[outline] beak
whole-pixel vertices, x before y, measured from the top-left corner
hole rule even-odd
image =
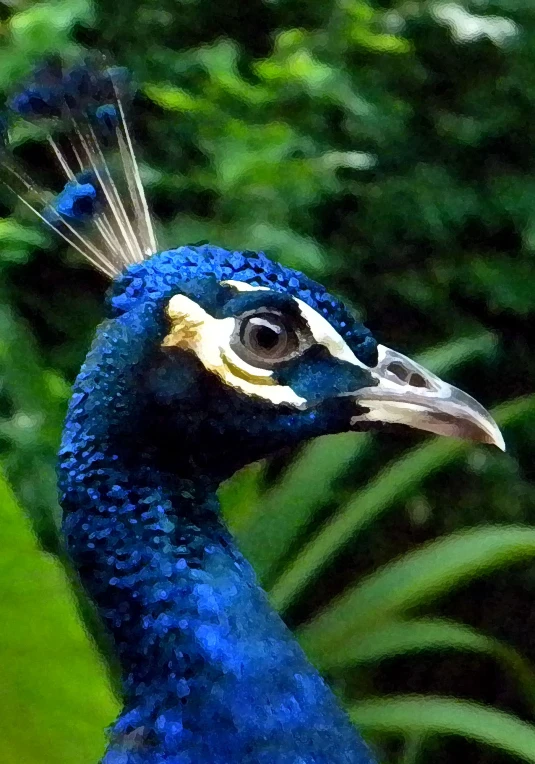
[[[351,425],[355,426],[362,422],[377,422],[407,425],[413,428],[443,435],[492,444],[505,451],[505,444],[499,428],[489,413],[472,397],[447,383],[405,356],[380,344],[378,348],[379,358],[378,365],[369,371],[377,382],[375,386],[360,389],[355,396],[359,409],[364,409],[363,413],[356,414],[351,420]]]

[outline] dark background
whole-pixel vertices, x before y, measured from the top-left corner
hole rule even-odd
[[[162,247],[205,240],[230,248],[260,249],[322,281],[357,309],[380,341],[420,360],[491,407],[504,431],[508,451],[408,434],[326,438],[243,472],[221,491],[227,516],[272,596],[386,763],[423,764],[461,760],[491,764],[535,759],[535,644],[534,640],[535,550],[533,465],[534,369],[531,334],[534,305],[535,197],[535,8],[527,0],[456,2],[321,0],[126,2],[70,0],[35,3],[14,1],[0,5],[0,87],[7,95],[43,53],[73,56],[87,48],[101,50],[132,70],[139,88],[130,115]],[[105,280],[39,226],[0,190],[0,540],[0,762],[8,764],[95,764],[104,746],[103,730],[117,711],[106,677],[105,659],[86,635],[99,633],[89,606],[72,586],[58,539],[54,463],[69,389],[101,315]],[[17,124],[10,135],[19,155],[43,172],[43,147],[29,128]],[[354,592],[346,606],[332,603],[341,590]]]

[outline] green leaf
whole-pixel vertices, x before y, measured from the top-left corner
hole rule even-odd
[[[315,657],[316,666],[322,671],[326,672],[382,660],[403,655],[425,651],[439,651],[452,650],[476,653],[492,657],[514,676],[520,683],[527,700],[535,709],[535,673],[525,658],[513,648],[466,625],[440,618],[423,618],[406,621],[389,621],[363,633],[352,634],[343,642],[336,646],[330,645],[328,650]]]
[[[472,336],[464,337],[455,337],[447,342],[419,353],[417,357],[418,362],[438,375],[445,375],[467,363],[479,359],[491,359],[497,348],[497,337],[489,332],[484,331]]]
[[[313,659],[327,650],[337,650],[339,645],[352,635],[364,633],[391,618],[397,617],[437,599],[460,585],[499,568],[527,560],[535,556],[535,529],[521,526],[487,526],[461,531],[432,542],[407,554],[373,573],[339,597],[335,602],[301,630],[301,642]]]
[[[11,484],[31,517],[40,540],[52,544],[58,515],[55,467],[59,435],[70,388],[57,373],[46,370],[36,349],[34,339],[25,324],[10,307],[4,291],[0,288],[0,371],[2,379],[2,393],[9,401],[14,414],[8,418],[0,417],[0,436],[7,446],[2,455],[2,465]]]
[[[345,546],[352,537],[376,520],[392,506],[410,496],[417,486],[439,469],[444,468],[463,455],[468,448],[468,444],[460,441],[437,439],[418,448],[388,465],[369,484],[354,495],[351,500],[341,507],[315,538],[301,550],[297,558],[280,577],[271,590],[270,594],[272,602],[280,610],[286,609],[305,586],[318,577],[325,567]]]
[[[517,262],[505,257],[500,258],[496,255],[490,263],[486,257],[473,257],[470,262],[469,269],[469,278],[463,282],[463,287],[471,290],[474,284],[474,292],[483,295],[492,310],[497,311],[506,310],[526,315],[533,311],[535,304],[535,298],[531,287],[532,265],[531,261]],[[529,245],[531,250],[535,249],[535,227],[532,223],[523,234],[530,237]]]
[[[240,548],[253,563],[256,571],[263,583],[269,582],[281,558],[287,553],[294,538],[313,516],[314,512],[334,498],[336,481],[369,445],[369,437],[354,433],[344,434],[319,438],[309,443],[276,484],[267,493],[263,494],[251,511],[247,523],[239,529]],[[270,544],[265,543],[266,538],[270,538]]]
[[[0,221],[0,243],[3,247],[7,244],[24,244],[36,247],[42,245],[45,239],[44,232],[35,228],[31,228],[20,223],[12,218],[2,218]]]
[[[535,727],[507,713],[472,702],[451,698],[431,696],[399,696],[379,699],[358,704],[349,708],[349,713],[352,720],[365,734],[384,734],[433,736],[434,735],[458,735],[498,749],[529,762],[535,763]]]
[[[251,464],[240,470],[228,480],[221,485],[218,490],[218,496],[225,519],[234,534],[239,535],[254,521],[254,511],[260,501],[265,481],[265,462],[261,461]]]
[[[16,503],[4,479],[0,474],[0,527],[2,531],[2,555],[0,561],[0,661],[0,734],[3,764],[42,764],[45,751],[47,764],[64,764],[71,761],[81,764],[96,764],[105,747],[104,730],[117,715],[119,707],[111,692],[105,667],[82,625],[76,610],[74,599],[62,568],[55,558],[40,551],[20,508]]]
[[[204,108],[203,102],[196,98],[183,89],[175,87],[169,84],[163,85],[153,84],[149,83],[144,86],[143,91],[147,97],[166,110],[182,112],[188,112],[200,110]]]
[[[13,16],[10,24],[14,42],[24,47],[27,51],[43,55],[47,52],[55,51],[59,48],[66,47],[68,36],[76,22],[91,25],[94,19],[94,9],[90,0],[51,0],[47,2],[35,3]]]
[[[270,592],[271,600],[280,611],[286,609],[303,589],[319,576],[322,571],[353,537],[377,519],[396,503],[401,502],[433,474],[459,460],[474,445],[464,441],[443,438],[434,440],[411,451],[399,459],[387,465],[369,485],[357,492],[347,504],[343,505],[312,541],[301,550],[298,556],[279,578]],[[535,413],[535,395],[512,401],[500,406],[493,413],[499,425],[506,426]]]

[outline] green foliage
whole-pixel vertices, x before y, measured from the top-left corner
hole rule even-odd
[[[69,760],[89,764],[97,761],[104,748],[104,729],[113,719],[119,708],[107,684],[105,667],[93,648],[76,612],[76,606],[65,572],[57,559],[39,550],[35,538],[4,480],[0,474],[0,522],[3,548],[0,564],[0,651],[2,666],[0,681],[0,724],[2,747],[1,761],[5,764],[63,764]]]
[[[349,637],[360,631],[366,632],[387,620],[411,612],[477,576],[535,556],[535,530],[523,527],[493,526],[460,531],[417,549],[380,569],[343,594],[333,605],[304,628],[301,639],[310,654],[327,652],[336,654],[338,647]]]
[[[449,466],[461,458],[471,446],[467,443],[455,440],[436,440],[425,444],[390,463],[360,492],[353,495],[349,501],[338,510],[320,532],[301,551],[295,562],[276,583],[271,592],[274,603],[281,609],[285,609],[310,579],[317,577],[333,556],[340,553],[351,538],[375,520],[398,501],[408,497],[425,481],[436,472]],[[535,409],[535,396],[509,403],[501,415],[496,411],[496,419],[502,424],[507,424],[510,418],[533,416]]]
[[[525,694],[526,700],[533,705],[534,699],[535,675],[532,668],[518,652],[504,644],[462,624],[440,618],[415,618],[403,621],[388,617],[384,622],[366,629],[351,630],[351,636],[340,642],[336,650],[315,652],[315,662],[321,670],[328,672],[340,671],[349,666],[365,664],[403,655],[420,653],[424,651],[464,651],[477,654],[487,654],[497,661],[503,663],[505,669],[511,672],[512,678],[517,678],[520,688]]]
[[[504,431],[509,454],[454,441],[350,434],[323,438],[271,464],[252,464],[220,490],[226,516],[271,595],[386,763],[442,764],[458,757],[487,764],[535,760],[535,652],[528,619],[535,594],[533,507],[534,356],[531,350],[535,198],[533,133],[535,14],[527,3],[406,3],[357,0],[257,1],[241,5],[192,1],[145,3],[78,0],[18,1],[0,7],[0,88],[7,93],[45,52],[74,56],[89,42],[133,69],[142,94],[133,111],[143,151],[142,172],[158,215],[161,246],[207,239],[226,247],[261,249],[327,283],[364,314],[381,341],[409,353],[491,405]],[[3,480],[0,484],[0,536],[4,542],[0,567],[0,759],[9,763],[96,762],[104,744],[103,730],[117,711],[100,656],[87,632],[95,627],[90,612],[62,569],[53,465],[69,388],[102,310],[103,282],[49,237],[2,191],[0,216],[0,464],[37,533],[40,548]],[[23,150],[40,136],[26,128],[12,137]],[[74,590],[83,614],[75,615]]]
[[[508,714],[473,703],[450,698],[427,696],[402,696],[359,704],[350,709],[350,715],[357,725],[370,733],[380,732],[390,734],[397,732],[405,735],[414,734],[424,737],[443,734],[458,735],[501,749],[511,755],[528,762],[535,762],[535,728]]]

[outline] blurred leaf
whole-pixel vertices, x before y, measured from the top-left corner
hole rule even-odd
[[[254,518],[254,509],[260,500],[263,490],[265,475],[265,462],[255,462],[239,471],[229,480],[224,482],[218,489],[218,496],[224,516],[235,534],[245,527],[248,527]]]
[[[17,221],[11,218],[0,219],[0,243],[21,244],[25,244],[37,247],[42,245],[45,237],[42,231],[22,225]]]
[[[465,454],[473,445],[459,440],[443,438],[434,440],[410,452],[388,466],[371,482],[338,511],[310,543],[303,548],[296,559],[284,572],[272,587],[270,594],[271,600],[280,611],[287,608],[303,588],[319,575],[323,569],[346,545],[352,537],[376,520],[394,504],[409,496],[420,484],[438,470],[443,469]],[[535,395],[507,403],[493,411],[496,421],[503,427],[521,418],[535,414]]]
[[[535,307],[535,298],[531,284],[531,277],[533,270],[533,265],[529,260],[519,263],[512,263],[505,258],[499,259],[495,257],[492,262],[485,258],[474,257],[470,264],[471,273],[469,283],[474,286],[477,291],[482,293],[495,311],[505,310],[528,315]],[[531,229],[532,242],[531,249],[535,249],[535,225]]]
[[[43,543],[54,546],[55,526],[58,516],[58,511],[55,466],[58,438],[70,389],[58,373],[43,368],[32,337],[24,323],[10,310],[8,301],[0,296],[0,370],[2,377],[2,395],[9,399],[11,416],[0,416],[0,441],[8,445],[2,456],[3,467],[33,521],[35,530]]]
[[[489,332],[481,332],[472,336],[464,337],[456,337],[447,342],[419,353],[416,357],[417,362],[440,376],[448,374],[459,367],[477,359],[492,358],[497,348],[497,337]]]
[[[0,88],[9,88],[27,74],[37,61],[48,54],[61,53],[74,53],[79,47],[69,39],[75,23],[90,25],[94,22],[94,4],[89,0],[48,0],[50,1],[32,3],[12,15],[7,24],[8,35],[3,36],[0,52]]]
[[[301,642],[311,657],[329,650],[337,650],[339,645],[350,636],[364,632],[393,617],[401,616],[417,607],[421,607],[450,592],[455,588],[476,578],[510,565],[528,560],[535,556],[535,529],[518,526],[486,526],[457,532],[416,549],[369,575],[356,586],[348,590],[312,621],[301,629]]]
[[[220,40],[213,46],[202,46],[196,50],[195,59],[201,62],[208,73],[213,84],[223,91],[245,103],[256,104],[264,103],[269,97],[268,91],[258,85],[252,85],[243,78],[238,71],[239,49],[235,42],[230,40]]]
[[[345,433],[315,440],[308,444],[275,485],[258,499],[255,506],[251,507],[248,522],[238,528],[240,545],[244,553],[253,561],[258,575],[264,583],[269,582],[271,576],[297,534],[313,517],[314,511],[334,498],[336,481],[369,446],[368,437],[354,433]],[[270,538],[270,544],[265,543],[266,538]]]
[[[519,682],[527,700],[535,710],[535,672],[521,654],[513,648],[466,625],[440,618],[421,618],[406,621],[390,620],[376,627],[352,634],[342,643],[336,645],[330,644],[328,650],[315,656],[315,663],[320,671],[337,671],[346,667],[367,663],[424,651],[447,651],[451,650],[477,653],[492,657],[511,673],[511,677]]]
[[[87,634],[83,630],[67,580],[59,563],[51,556],[40,551],[33,536],[2,475],[0,475],[0,524],[3,548],[0,564],[0,650],[2,669],[0,676],[0,734],[3,764],[43,764],[45,754],[47,764],[64,764],[71,761],[83,764],[95,764],[104,749],[105,741],[103,730],[115,718],[119,708],[110,691],[106,670]]]
[[[348,0],[340,3],[340,7],[347,13],[349,23],[346,32],[350,42],[357,46],[371,51],[398,54],[408,53],[412,46],[408,40],[391,34],[380,33],[376,27],[381,19],[381,12],[364,0]]]
[[[496,748],[529,762],[535,762],[535,727],[507,713],[468,701],[426,695],[424,696],[408,696],[388,697],[362,703],[349,707],[350,718],[366,734],[377,734],[420,735],[428,737],[435,735],[459,735]]]
[[[163,85],[151,84],[146,84],[143,89],[145,95],[163,108],[169,110],[183,112],[187,112],[202,109],[203,105],[201,101],[195,98],[184,90],[173,86],[170,84]]]
[[[345,546],[353,535],[361,531],[387,511],[397,501],[401,501],[412,493],[417,486],[439,469],[443,468],[462,455],[469,446],[460,441],[449,441],[437,439],[414,450],[387,466],[369,484],[354,495],[348,503],[342,506],[311,541],[305,546],[272,587],[270,594],[272,601],[278,609],[286,609],[299,593]]]

